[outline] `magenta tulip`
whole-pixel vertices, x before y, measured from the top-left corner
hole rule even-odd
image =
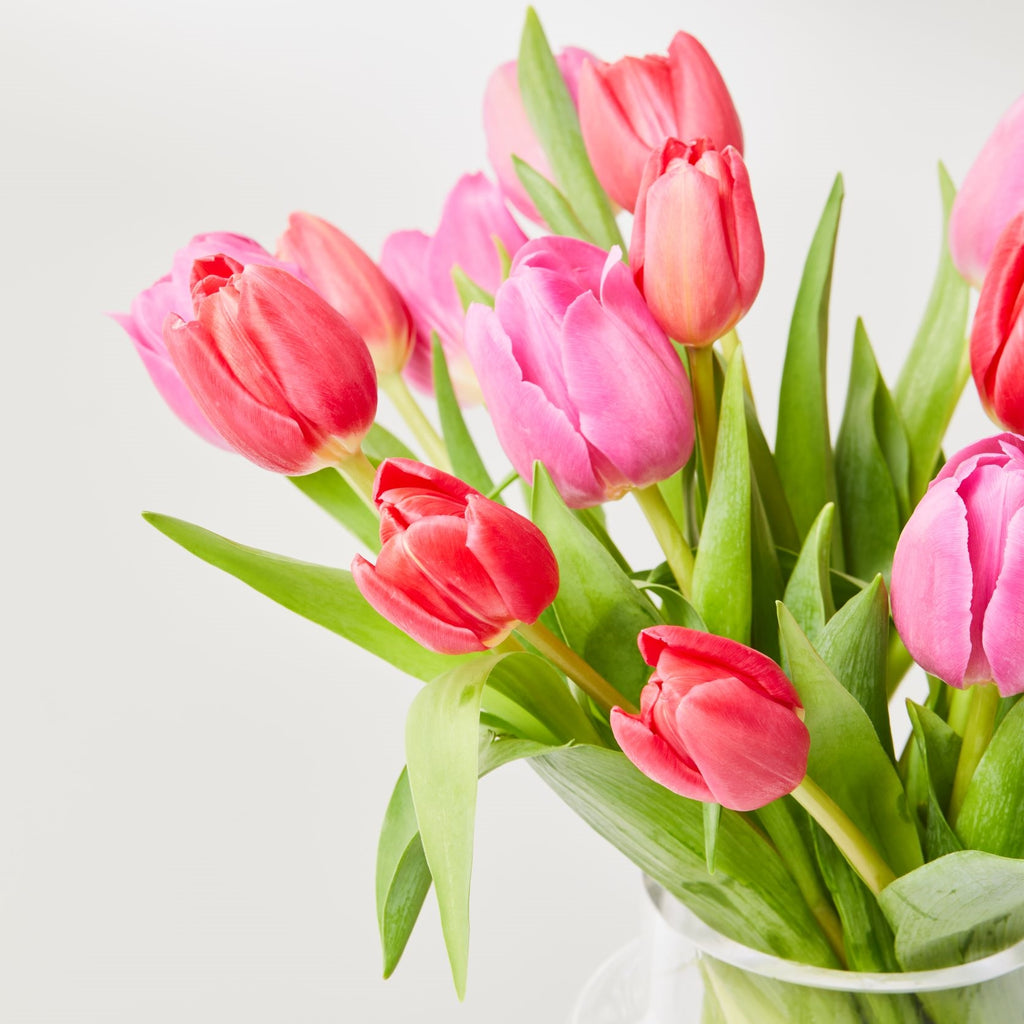
[[[278,256],[299,266],[319,294],[347,319],[369,348],[377,373],[383,375],[400,372],[408,359],[414,339],[411,316],[401,296],[367,254],[335,226],[322,219],[306,213],[297,212],[290,215],[288,228],[278,242]]]
[[[511,61],[500,66],[491,75],[484,94],[483,117],[489,161],[507,198],[528,218],[542,224],[542,219],[516,173],[512,159],[514,155],[547,178],[553,181],[553,173],[524,108],[519,86],[517,62]],[[556,60],[573,101],[577,103],[578,81],[583,62],[594,58],[584,50],[570,47],[558,54]]]
[[[642,178],[630,246],[630,261],[637,284],[659,324],[675,340],[689,346],[708,346],[732,328],[747,312],[757,296],[763,278],[764,249],[746,167],[738,151],[729,146],[719,153],[706,138],[689,145],[670,138],[651,155]]]
[[[437,232],[432,237],[418,231],[400,231],[388,237],[382,250],[381,267],[407,303],[416,329],[416,341],[405,372],[413,384],[430,394],[433,388],[431,336],[435,331],[441,341],[458,397],[464,405],[481,401],[480,391],[463,344],[464,310],[451,274],[457,266],[480,287],[492,294],[502,281],[502,264],[498,242],[511,258],[527,239],[506,208],[500,189],[481,174],[463,176],[447,198]]]
[[[513,262],[509,279],[498,289],[495,310],[477,303],[468,310],[465,340],[499,439],[515,470],[530,481],[535,459],[543,463],[565,501],[575,507],[593,505],[669,477],[684,465],[692,450],[694,434],[690,385],[675,350],[647,308],[616,248],[610,254],[588,243],[570,238],[542,237],[525,244]]]
[[[196,319],[189,322],[171,313],[164,324],[164,339],[174,365],[205,415],[232,447],[264,468],[283,473],[304,474],[354,456],[374,420],[377,395],[375,373],[368,349],[350,324],[318,294],[282,269],[252,265],[244,266],[227,256],[216,256],[193,264],[192,291]]]
[[[894,554],[891,593],[893,619],[904,645],[918,664],[954,687],[995,681],[1002,696],[1024,692],[1024,524],[1024,438],[1006,433],[970,445],[953,456],[934,479],[903,530]]]
[[[651,152],[670,137],[688,141],[707,137],[722,151],[729,145],[742,153],[743,139],[738,114],[719,70],[698,40],[684,32],[678,32],[670,44],[668,56],[627,57],[615,63],[586,63],[581,71],[579,90],[579,111],[584,142],[598,178],[613,200],[631,212],[634,208],[644,169]]]
[[[610,720],[613,733],[626,756],[646,775],[679,795],[741,811],[757,809],[794,790],[806,776],[810,738],[801,716],[802,707],[796,691],[779,666],[768,657],[733,640],[676,626],[661,626],[643,630],[638,639],[643,658],[656,669],[641,695],[640,715],[632,715],[613,707]]]
[[[387,459],[381,464],[374,484],[374,501],[380,512],[382,548],[375,566],[359,555],[351,563],[355,583],[370,605],[426,648],[444,654],[460,654],[483,650],[500,644],[519,623],[533,623],[558,593],[558,567],[553,553],[542,532],[525,517],[489,499],[456,478],[433,467],[404,459]]]
[[[1018,214],[1024,211],[1024,95],[1013,104],[1000,121],[972,165],[954,202],[949,225],[949,244],[954,263],[962,276],[977,287],[981,287],[998,240],[1008,223]]]

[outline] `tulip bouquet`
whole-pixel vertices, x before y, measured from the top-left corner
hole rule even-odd
[[[479,775],[524,758],[570,807],[708,925],[756,949],[807,964],[866,972],[918,971],[973,961],[1024,937],[1024,605],[1024,436],[1024,327],[1024,98],[1002,121],[957,196],[944,172],[940,183],[949,236],[919,333],[891,390],[881,376],[864,326],[857,324],[845,409],[833,440],[824,388],[829,291],[843,187],[837,179],[809,249],[786,348],[774,452],[759,421],[736,327],[761,287],[764,255],[738,116],[719,72],[697,39],[679,32],[665,55],[603,63],[580,49],[553,55],[533,12],[528,13],[518,60],[495,71],[484,96],[487,142],[498,185],[479,174],[462,177],[447,199],[436,233],[401,231],[388,238],[378,265],[329,222],[295,213],[274,255],[242,235],[201,234],[176,254],[172,269],[119,317],[167,404],[202,437],[283,475],[349,530],[362,549],[347,569],[308,564],[239,544],[182,521],[150,513],[151,524],[199,557],[425,682],[407,717],[407,763],[383,817],[376,891],[386,974],[394,969],[432,885],[458,993],[466,982],[474,809]],[[828,1020],[942,1024],[1009,1019],[987,998],[929,993],[886,1004],[833,992]],[[785,1017],[765,985],[727,999],[709,984],[704,1021],[817,1020],[821,1005],[790,994]],[[665,557],[656,566],[631,566],[609,532],[602,505],[637,500]],[[942,439],[970,373],[1002,433],[945,456]],[[464,420],[463,407],[483,401],[510,467],[495,483]],[[402,418],[415,451],[376,420],[379,387]],[[892,701],[914,662],[929,674],[923,700]],[[910,740],[895,746],[889,718],[906,714]],[[968,342],[970,281],[982,290]],[[438,431],[409,386],[435,402]]]

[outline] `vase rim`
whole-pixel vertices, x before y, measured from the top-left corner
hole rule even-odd
[[[657,882],[645,875],[644,886],[656,911],[668,926],[713,959],[768,978],[805,986],[847,992],[870,992],[900,994],[957,989],[998,978],[1024,967],[1024,940],[985,957],[950,967],[904,972],[864,972],[821,967],[789,960],[748,947],[722,934],[707,924]]]

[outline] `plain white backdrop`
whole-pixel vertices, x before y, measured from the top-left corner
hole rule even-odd
[[[506,768],[480,787],[469,997],[461,1007],[453,996],[432,901],[393,980],[381,981],[372,894],[377,829],[402,757],[403,716],[417,685],[182,552],[140,520],[143,507],[182,516],[247,543],[330,564],[348,565],[353,543],[289,484],[197,441],[162,406],[124,334],[106,317],[167,270],[172,251],[200,230],[238,230],[272,248],[292,208],[327,216],[376,255],[390,230],[435,227],[444,195],[460,173],[485,165],[479,103],[489,70],[515,53],[524,10],[520,3],[185,0],[156,5],[135,0],[56,1],[9,10],[0,39],[0,162],[4,330],[3,667],[0,718],[0,1022],[109,1024],[460,1021],[469,1024],[562,1020],[589,973],[639,927],[638,872],[562,807],[526,766]],[[768,258],[762,297],[741,328],[759,405],[771,432],[781,355],[802,259],[835,171],[845,172],[847,198],[836,266],[830,387],[840,402],[855,317],[863,314],[888,380],[894,378],[925,301],[940,244],[936,160],[943,159],[958,182],[993,124],[1024,88],[1024,4],[893,3],[623,2],[550,0],[538,10],[554,45],[578,44],[607,59],[662,50],[679,27],[700,36],[722,68],[741,113]],[[954,426],[954,444],[992,432],[969,392]],[[614,510],[617,529],[640,532],[630,510]]]

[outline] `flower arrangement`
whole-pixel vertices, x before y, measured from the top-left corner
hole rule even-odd
[[[431,885],[435,888],[457,992],[465,990],[476,779],[512,760],[526,759],[575,811],[713,928],[758,950],[813,965],[874,973],[934,969],[972,960],[1024,938],[1020,691],[1024,691],[1024,323],[1023,100],[997,126],[955,200],[952,182],[941,180],[950,238],[916,342],[890,391],[859,324],[840,431],[833,442],[824,385],[827,307],[843,187],[837,180],[810,247],[786,349],[774,452],[759,421],[736,327],[759,293],[765,259],[738,115],[716,66],[698,41],[680,32],[665,55],[604,63],[577,49],[553,55],[531,11],[516,64],[497,69],[485,96],[485,130],[498,183],[470,174],[453,188],[434,236],[403,230],[388,238],[378,266],[333,224],[295,213],[274,255],[242,235],[199,235],[121,319],[167,404],[201,436],[293,481],[361,543],[348,572],[257,551],[167,516],[146,516],[174,541],[278,601],[425,681],[407,717],[407,764],[384,816],[378,863],[378,911],[386,974],[395,968]],[[630,566],[607,529],[601,505],[630,496],[639,503],[665,556],[655,567]],[[1003,433],[945,456],[942,437],[969,376]],[[461,409],[482,401],[512,471],[496,484],[480,456]],[[905,703],[911,735],[902,751],[894,746],[889,702],[914,662],[930,673],[927,699]],[[922,997],[877,1020],[974,1021],[986,1010]],[[416,439],[417,453],[376,420],[381,387]],[[436,401],[438,432],[408,385]],[[970,281],[981,291],[967,344]],[[633,214],[627,246],[617,208]]]

